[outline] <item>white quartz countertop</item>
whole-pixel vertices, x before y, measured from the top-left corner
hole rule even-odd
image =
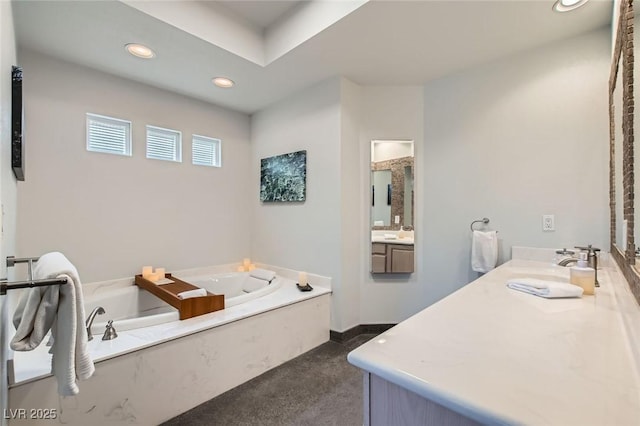
[[[351,352],[347,357],[352,364],[484,424],[572,425],[640,425],[640,382],[638,374],[637,344],[629,339],[623,316],[639,317],[637,303],[621,305],[618,298],[631,296],[625,293],[626,284],[616,267],[610,266],[597,270],[601,286],[595,295],[576,299],[545,299],[506,288],[506,280],[516,277],[532,277],[568,282],[569,269],[542,262],[512,260],[478,279]]]

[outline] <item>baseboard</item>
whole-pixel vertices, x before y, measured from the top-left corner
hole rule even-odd
[[[362,334],[379,334],[386,331],[397,324],[362,324],[354,327],[343,332],[338,332],[330,329],[330,340],[339,343],[343,343],[349,340]]]

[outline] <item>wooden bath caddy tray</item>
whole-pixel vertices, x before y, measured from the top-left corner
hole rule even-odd
[[[186,319],[224,309],[224,295],[218,295],[207,292],[207,296],[205,296],[183,299],[178,298],[177,294],[186,291],[200,288],[174,277],[168,272],[165,277],[175,282],[169,284],[159,285],[142,277],[142,275],[135,275],[135,284],[153,294],[175,308],[179,310],[180,321]]]

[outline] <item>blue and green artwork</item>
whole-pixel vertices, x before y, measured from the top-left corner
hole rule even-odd
[[[264,202],[294,202],[305,201],[306,191],[306,151],[300,151],[261,159],[261,177],[260,200]]]

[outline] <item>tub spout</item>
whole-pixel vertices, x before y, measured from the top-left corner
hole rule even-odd
[[[101,315],[105,313],[105,309],[100,306],[95,308],[94,308],[87,318],[85,323],[86,327],[87,335],[89,341],[93,339],[93,336],[91,332],[91,327],[93,322],[96,315],[99,314]]]

